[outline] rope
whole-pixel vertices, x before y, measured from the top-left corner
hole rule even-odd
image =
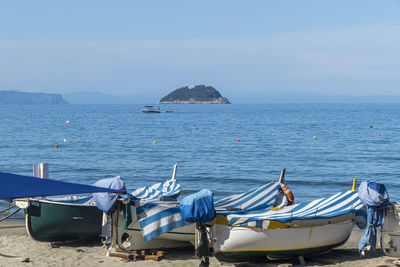
[[[11,206],[9,206],[9,207],[5,209],[0,211],[0,213],[4,212],[13,208],[17,206],[15,205]]]
[[[21,210],[21,208],[18,208],[18,209],[7,215],[2,218],[0,218],[0,222],[12,216],[17,213],[17,212]]]

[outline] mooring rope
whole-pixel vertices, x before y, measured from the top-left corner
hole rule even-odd
[[[11,206],[10,206],[5,209],[0,211],[0,213],[4,212],[13,208],[17,206],[15,205]]]
[[[12,216],[17,213],[17,212],[21,210],[21,208],[18,208],[18,209],[7,215],[2,218],[0,218],[0,222]]]

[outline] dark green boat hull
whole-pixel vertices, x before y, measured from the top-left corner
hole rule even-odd
[[[83,239],[89,239],[98,240],[101,233],[102,223],[102,212],[95,206],[82,205],[54,204],[54,203],[32,200],[29,207],[25,210],[26,216],[26,222],[27,230],[32,238],[39,241],[50,242]]]

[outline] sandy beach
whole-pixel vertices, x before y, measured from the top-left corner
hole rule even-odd
[[[33,241],[26,233],[24,222],[18,221],[6,221],[0,223],[0,266],[198,266],[199,262],[193,255],[193,250],[169,250],[166,258],[158,262],[154,261],[127,261],[119,258],[107,257],[106,251],[101,244],[92,244],[72,242],[63,242],[57,243],[57,247],[52,247],[50,243]],[[362,258],[358,255],[357,248],[358,241],[362,233],[361,231],[353,231],[351,236],[346,244],[326,254],[313,257],[309,257],[305,259],[307,266],[361,266],[365,267],[370,266],[396,266],[397,259],[385,256],[379,251],[373,256]],[[272,261],[260,263],[244,264],[221,264],[212,256],[210,266],[252,266],[256,267],[261,266],[300,266],[299,260]]]

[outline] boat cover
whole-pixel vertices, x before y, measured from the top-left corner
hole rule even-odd
[[[0,199],[21,198],[25,197],[46,196],[87,193],[102,192],[107,192],[122,193],[123,191],[114,189],[74,183],[60,181],[49,179],[43,179],[29,176],[0,172]]]
[[[196,223],[194,222],[205,223],[213,220],[216,216],[213,200],[213,192],[207,189],[203,189],[196,193],[190,195],[183,198],[180,204],[180,208],[183,219],[189,222]]]
[[[264,220],[272,220],[287,223],[294,220],[306,220],[322,218],[330,218],[345,214],[350,212],[354,212],[359,220],[365,220],[365,212],[362,207],[364,207],[359,198],[357,191],[348,191],[346,192],[338,193],[332,196],[318,199],[313,201],[296,204],[284,207],[276,210],[270,209],[255,212],[236,214],[231,214],[227,216],[229,225],[248,225],[253,226],[255,221],[256,226],[261,226]]]
[[[168,198],[169,199],[173,199],[178,197],[181,191],[181,186],[176,180],[170,179],[172,180],[167,180],[160,183],[155,184],[151,186],[147,186],[137,189],[131,193],[130,193],[135,199],[152,200]],[[46,200],[62,203],[74,204],[91,205],[96,205],[96,204],[92,196],[85,196],[83,197],[79,196],[74,195],[61,198],[46,198]]]
[[[272,207],[275,203],[278,197],[278,195],[281,189],[281,186],[279,182],[271,182],[264,185],[256,187],[244,192],[239,194],[235,194],[215,201],[214,205],[217,210],[218,215],[227,214],[231,213],[233,211],[238,211],[242,210],[246,212],[250,211],[266,209]]]
[[[93,197],[95,201],[97,208],[103,211],[104,212],[112,212],[115,208],[118,197],[122,197],[126,199],[129,198],[125,195],[121,195],[114,193],[104,192],[100,192],[102,193],[93,193]],[[113,189],[120,191],[126,191],[125,189],[125,185],[123,181],[120,177],[121,176],[115,176],[117,177],[101,179],[94,183],[94,186],[98,186]]]
[[[360,184],[358,191],[359,197],[362,202],[367,208],[367,226],[359,242],[359,252],[361,252],[364,247],[369,245],[374,252],[376,248],[376,243],[377,227],[381,227],[383,224],[383,208],[387,205],[389,201],[389,197],[386,189],[384,184],[373,182],[365,181]]]
[[[144,238],[147,242],[156,237],[171,230],[190,224],[182,216],[179,206],[179,202],[175,201],[170,202],[162,201],[147,202],[139,201],[135,202],[137,216],[141,227]],[[214,207],[221,209],[216,211],[217,215],[225,215],[232,212],[226,209],[239,210],[244,213],[246,208],[250,208],[253,210],[258,207],[260,208],[271,207],[275,202],[280,190],[280,183],[271,182],[241,193],[230,196],[214,202]],[[261,204],[256,204],[258,200]]]
[[[164,182],[157,183],[151,186],[146,186],[135,190],[135,191],[129,193],[133,196],[140,199],[151,199],[170,198],[175,199],[180,195],[181,191],[181,185],[175,180],[177,179],[171,179],[167,180],[162,181]]]
[[[180,209],[179,202],[175,201],[158,201],[142,203],[139,204],[136,200],[137,205],[136,212],[142,232],[145,241],[147,242],[157,237],[162,234],[172,230],[176,228],[182,227],[191,223],[183,219]]]

